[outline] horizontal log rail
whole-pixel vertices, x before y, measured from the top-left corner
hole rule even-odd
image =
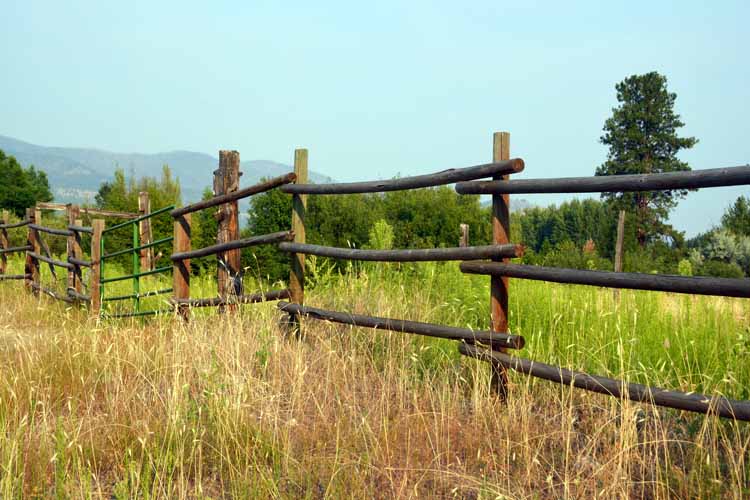
[[[524,347],[525,341],[522,336],[513,334],[487,331],[476,331],[468,329],[420,322],[369,316],[325,310],[286,302],[278,302],[278,308],[283,311],[295,315],[303,315],[310,318],[355,326],[407,333],[412,333],[431,337],[455,340],[477,341],[491,344],[495,347],[501,347],[519,349]]]
[[[284,289],[247,295],[234,296],[230,296],[226,298],[219,297],[209,298],[187,299],[171,299],[170,302],[177,305],[185,305],[191,307],[215,307],[224,306],[232,304],[242,304],[257,303],[267,301],[275,301],[290,298],[291,293],[288,289]]]
[[[617,192],[625,192],[692,189],[750,184],[750,165],[745,166],[651,174],[637,174],[541,179],[460,182],[454,187],[459,194],[525,194],[558,193]]]
[[[124,219],[130,219],[139,217],[139,214],[134,213],[113,211],[96,209],[95,208],[81,207],[80,209],[80,213],[92,216],[117,218]],[[36,204],[36,208],[43,210],[64,211],[68,209],[66,204],[46,202],[41,202]]]
[[[89,227],[80,226],[74,225],[69,225],[67,229],[76,233],[82,233],[93,234],[93,228]]]
[[[29,251],[28,255],[37,260],[42,261],[54,266],[60,267],[71,270],[74,269],[75,266],[71,263],[59,260],[43,255],[33,252]]]
[[[285,175],[261,182],[250,187],[246,188],[230,193],[224,195],[216,196],[210,199],[201,201],[190,205],[172,210],[170,214],[174,218],[190,213],[244,198],[267,191],[282,185],[291,183],[296,180],[296,176],[293,172]]]
[[[0,280],[17,280],[32,279],[32,275],[30,274],[0,274]]]
[[[67,259],[69,263],[79,267],[85,267],[90,268],[93,266],[93,262],[79,259],[72,257],[69,256]]]
[[[279,232],[256,236],[251,237],[214,245],[186,252],[179,252],[171,255],[171,261],[177,261],[203,257],[241,248],[266,244],[275,244],[283,241],[287,241],[293,239],[293,233],[290,231]]]
[[[469,260],[499,258],[515,258],[523,255],[523,246],[514,244],[428,249],[369,250],[333,247],[310,244],[285,242],[279,244],[279,249],[286,252],[307,254],[333,258],[352,260],[390,262],[417,262],[436,261]]]
[[[126,221],[107,228],[102,232],[104,234],[124,227],[131,226],[140,222],[154,217],[170,211],[174,209],[174,205],[170,205],[146,214],[145,215],[137,216],[136,217]]]
[[[0,254],[17,253],[33,250],[33,246],[27,245],[25,246],[16,247],[0,248]]]
[[[103,317],[110,319],[118,319],[138,317],[171,314],[174,312],[172,309],[161,309],[159,310],[140,311],[138,312],[122,313],[112,314],[104,313]]]
[[[88,302],[92,301],[90,295],[86,295],[82,294],[71,288],[67,288],[67,293],[69,297],[78,301]]]
[[[38,225],[39,224],[28,224],[29,228],[42,232],[54,235],[63,236],[73,236],[74,234],[73,232],[67,229],[50,228],[50,227]]]
[[[31,286],[33,289],[45,294],[59,301],[65,302],[70,304],[75,301],[73,299],[64,295],[60,294],[53,290],[45,287],[37,283],[32,282]]]
[[[17,222],[5,224],[0,224],[0,229],[9,229],[21,227],[31,224],[31,221],[28,219]]]
[[[107,297],[102,297],[102,302],[114,301],[118,301],[144,298],[172,293],[174,288],[169,287],[171,288],[167,288],[148,292],[130,294],[128,295],[123,295]]]
[[[141,250],[153,247],[173,241],[175,237],[171,236],[173,237],[168,237],[157,240],[134,247],[129,248],[107,254],[102,256],[102,260],[111,259],[111,258],[126,254],[130,254],[140,252]]]
[[[152,270],[121,276],[103,279],[99,280],[101,284],[137,278],[172,271],[172,266],[163,266]]]
[[[435,173],[389,180],[345,183],[317,184],[291,184],[280,187],[281,191],[293,194],[313,194],[317,195],[334,194],[349,194],[383,192],[416,189],[451,184],[458,182],[498,175],[507,175],[521,172],[524,168],[524,162],[520,159],[511,159],[504,161],[463,168],[454,168]]]
[[[576,284],[614,288],[647,290],[691,294],[750,298],[750,279],[717,278],[711,277],[693,277],[670,275],[657,275],[641,273],[624,273],[604,271],[596,271],[514,264],[479,262],[463,262],[460,266],[461,271],[465,273],[508,277],[571,284]]]
[[[510,356],[504,353],[461,343],[458,350],[464,355],[488,362],[495,362],[515,371],[563,385],[575,387],[619,398],[626,398],[632,401],[705,414],[712,414],[727,418],[744,421],[750,421],[750,401],[742,401],[732,400],[722,396],[710,396],[694,393],[685,393],[637,384],[600,376],[595,376],[521,358]]]

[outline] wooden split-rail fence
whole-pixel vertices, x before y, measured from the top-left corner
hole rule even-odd
[[[134,300],[134,311],[112,317],[145,316],[173,310],[186,321],[194,307],[216,307],[221,311],[234,311],[241,304],[276,300],[291,333],[303,334],[300,318],[456,340],[461,354],[490,363],[493,389],[502,399],[507,396],[508,370],[587,390],[640,402],[750,422],[750,401],[737,401],[725,397],[671,391],[573,371],[511,355],[508,350],[524,348],[524,338],[511,332],[508,324],[509,278],[607,287],[750,298],[750,279],[738,279],[577,270],[515,264],[509,260],[522,255],[523,247],[510,242],[509,194],[623,192],[692,189],[750,184],[750,165],[706,170],[655,174],[547,179],[510,180],[510,175],[524,171],[524,161],[510,158],[510,135],[506,132],[494,133],[492,162],[486,164],[385,181],[320,184],[308,183],[308,150],[295,150],[293,172],[240,190],[239,152],[220,151],[219,169],[214,172],[214,197],[180,208],[168,207],[135,215],[125,222],[105,229],[103,218],[94,220],[91,228],[81,226],[77,219],[80,209],[68,205],[69,226],[61,231],[39,225],[31,209],[23,221],[12,224],[4,220],[0,242],[2,261],[0,279],[24,279],[30,289],[73,303],[90,302],[92,313],[100,315],[102,300]],[[490,327],[484,331],[391,318],[384,318],[316,308],[305,304],[305,255],[351,260],[392,262],[459,261],[462,272],[488,276],[490,280]],[[469,246],[465,235],[459,248],[367,250],[306,244],[305,217],[307,196],[371,193],[425,188],[453,184],[458,194],[491,194],[493,245]],[[238,200],[276,188],[292,196],[291,230],[245,238],[239,236]],[[239,250],[258,245],[275,245],[292,256],[288,288],[248,294],[243,289]],[[157,294],[172,294],[169,310],[138,311],[139,298],[138,281],[142,276],[172,272],[173,288],[161,290]],[[190,296],[191,259],[217,255],[218,297],[196,298]],[[218,226],[217,244],[195,250],[191,245],[191,213],[217,207]],[[39,284],[39,261],[70,270],[68,295],[53,294]],[[174,222],[174,236],[154,241],[143,238],[143,223],[168,211]],[[57,260],[41,253],[39,232],[69,237],[67,262]],[[123,254],[133,254],[133,274],[106,279],[103,273],[105,259]],[[133,247],[104,254],[104,241],[108,232],[133,226]],[[171,266],[144,269],[143,252],[172,241]],[[5,255],[14,252],[26,252],[26,269],[23,275],[5,275]],[[104,284],[117,280],[134,280],[134,294],[115,297],[104,296]],[[8,244],[7,229],[29,226],[27,246],[11,248]],[[91,261],[83,260],[79,234],[92,234]],[[82,293],[80,267],[91,267],[90,295]]]

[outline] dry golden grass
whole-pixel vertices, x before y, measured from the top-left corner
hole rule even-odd
[[[475,361],[443,355],[436,345],[414,343],[407,336],[308,322],[306,340],[285,339],[273,305],[247,306],[235,317],[198,316],[187,326],[168,318],[151,322],[97,323],[76,310],[66,310],[47,299],[35,300],[16,285],[0,285],[0,498],[519,498],[742,498],[750,495],[750,433],[744,424],[656,409],[514,375],[507,405],[489,396],[487,367]],[[372,313],[384,314],[396,306],[379,293],[348,297],[351,307],[367,302]]]

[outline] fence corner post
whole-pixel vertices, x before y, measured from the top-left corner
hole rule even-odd
[[[291,270],[289,283],[290,295],[290,301],[299,305],[304,305],[305,271],[305,254],[299,253],[291,253]],[[305,219],[306,213],[307,195],[301,194],[294,194],[292,200],[292,217],[291,228],[295,243],[306,243]],[[294,157],[294,172],[296,176],[295,184],[306,184],[308,180],[308,149],[296,149]],[[298,315],[290,315],[289,332],[294,334],[298,337],[302,335],[302,326]]]
[[[509,283],[509,278],[491,276],[491,330],[497,332],[508,332],[509,300],[508,301]],[[498,245],[510,243],[510,202],[508,194],[500,195],[494,194],[492,198],[492,210],[491,215],[492,225],[493,243]],[[506,400],[508,390],[507,386],[508,382],[507,368],[493,361],[492,366],[491,390],[498,395],[501,400]],[[500,162],[510,159],[510,132],[494,132],[493,137],[493,162]],[[510,175],[495,175],[492,180],[508,180]],[[492,349],[506,353],[506,349],[491,345]],[[507,259],[492,259],[498,261],[509,262]]]
[[[105,225],[104,219],[94,219],[92,222],[92,229],[91,248],[90,252],[92,265],[92,270],[90,278],[91,314],[98,317],[101,311],[101,284],[100,286],[102,263],[102,235]]]
[[[226,302],[230,302],[232,297],[242,296],[241,249],[234,249],[217,254],[218,260],[217,281],[219,296]],[[217,196],[231,193],[239,190],[240,168],[240,155],[238,151],[220,150],[219,155],[219,169],[214,172],[214,195]],[[217,214],[218,222],[217,244],[226,243],[239,239],[239,216],[238,201],[234,200],[220,206]],[[232,312],[237,311],[237,304],[229,304],[226,309]],[[220,306],[219,311],[221,312],[225,310],[224,306]]]
[[[459,241],[459,247],[469,247],[469,225],[464,223],[460,223],[460,229],[461,235]]]
[[[175,302],[176,311],[183,320],[187,321],[189,317],[189,305],[185,303],[180,303],[180,300],[185,300],[190,298],[190,259],[184,259],[173,262],[173,295]],[[191,247],[191,214],[185,214],[174,219],[174,230],[173,253],[177,253],[190,251]]]

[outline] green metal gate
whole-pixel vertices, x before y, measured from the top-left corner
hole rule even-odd
[[[153,315],[172,312],[172,309],[161,309],[141,310],[141,298],[167,294],[173,291],[172,287],[141,293],[140,278],[147,276],[172,272],[172,265],[165,266],[143,271],[140,265],[140,251],[146,249],[172,242],[173,236],[160,239],[144,244],[140,243],[139,223],[168,212],[174,209],[174,204],[131,220],[106,228],[102,233],[101,243],[100,284],[100,292],[102,307],[101,316],[111,318],[121,318]],[[106,234],[132,226],[132,247],[105,254],[105,248]],[[125,254],[132,254],[132,273],[125,275],[106,278],[105,273],[105,261]],[[123,295],[105,296],[106,284],[132,279],[132,293]],[[106,313],[105,303],[132,300],[132,311],[113,314]]]

